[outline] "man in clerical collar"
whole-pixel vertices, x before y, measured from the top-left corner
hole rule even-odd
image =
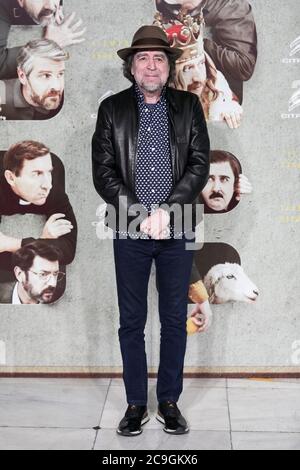
[[[0,303],[4,303],[16,305],[43,304],[49,304],[53,302],[57,288],[58,283],[64,279],[65,273],[61,272],[59,264],[62,256],[60,250],[50,245],[45,241],[36,241],[25,246],[16,252],[13,257],[13,266],[16,282],[0,284]]]
[[[68,54],[59,47],[55,42],[44,39],[31,41],[21,49],[17,59],[18,69],[18,79],[4,81],[5,87],[5,96],[1,98],[2,106],[1,114],[8,120],[40,120],[52,118],[59,112],[63,104],[64,84],[65,62],[68,58]]]
[[[51,153],[48,147],[41,143],[33,141],[23,141],[11,146],[0,160],[0,216],[12,216],[16,214],[35,214],[45,216],[46,220],[39,238],[49,240],[49,244],[60,249],[63,254],[62,264],[66,265],[72,262],[75,255],[77,240],[77,222],[71,205],[64,188],[64,168],[60,159]],[[11,271],[12,254],[25,245],[34,241],[34,238],[16,238],[5,234],[0,231],[0,263],[1,269]]]

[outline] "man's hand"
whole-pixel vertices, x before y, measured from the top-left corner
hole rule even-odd
[[[211,310],[210,305],[208,301],[205,302],[201,304],[197,303],[194,308],[191,314],[191,318],[193,322],[198,328],[197,333],[206,332],[210,327],[212,323],[213,318],[213,314]]]
[[[74,23],[75,16],[76,14],[74,12],[70,15],[64,20],[61,12],[56,14],[55,18],[57,23],[48,25],[45,29],[45,39],[52,40],[56,42],[61,48],[64,48],[71,45],[82,43],[85,39],[82,37],[86,30],[86,28],[79,30],[79,28],[82,24],[82,20],[80,19]]]
[[[224,108],[225,108],[221,114],[221,119],[225,120],[225,121],[230,129],[236,129],[240,127],[243,113],[243,110],[241,106],[236,101],[232,101],[229,105],[228,102]]]
[[[9,237],[0,232],[0,253],[9,252],[13,253],[17,251],[17,250],[21,248],[21,240],[15,238]]]
[[[236,189],[236,200],[239,201],[241,200],[241,195],[244,194],[251,194],[253,190],[253,188],[250,182],[246,176],[242,174],[240,175],[239,176],[239,180]]]
[[[170,233],[169,228],[170,216],[168,212],[162,209],[158,209],[153,213],[141,223],[141,231],[145,233],[150,236],[154,239],[163,239],[168,238]]]
[[[70,221],[64,219],[65,214],[57,213],[59,214],[54,214],[49,218],[44,227],[41,237],[43,239],[56,239],[71,232],[73,228],[73,226]]]

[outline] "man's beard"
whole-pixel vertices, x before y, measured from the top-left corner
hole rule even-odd
[[[195,94],[199,97],[199,100],[202,96],[205,88],[206,82],[206,81],[204,82],[200,81],[198,82],[194,82],[190,85],[188,87],[188,91],[189,91]]]
[[[57,109],[60,105],[62,98],[62,92],[57,92],[53,90],[52,90],[45,95],[40,96],[33,91],[32,86],[31,88],[31,93],[30,97],[33,102],[38,106],[46,110],[53,110]],[[51,97],[60,98],[52,101]]]
[[[37,304],[46,304],[51,303],[56,289],[55,287],[50,286],[45,289],[40,293],[35,293],[32,285],[27,282],[25,283],[24,283],[23,287],[28,297]],[[44,297],[45,294],[50,294],[50,296],[45,298]]]
[[[176,19],[179,12],[180,12],[194,16],[199,14],[201,10],[201,8],[204,4],[203,0],[202,1],[202,2],[199,0],[198,4],[196,7],[192,6],[192,8],[189,8],[183,7],[181,3],[177,2],[168,2],[168,0],[161,0],[160,2],[156,0],[156,3],[158,10],[171,19]]]
[[[54,24],[57,22],[55,21],[56,9],[55,11],[43,8],[37,17],[30,13],[32,12],[26,10],[28,15],[30,16],[35,23],[43,27],[49,26],[50,24]],[[52,13],[51,17],[45,17],[51,13]]]
[[[140,85],[142,89],[149,93],[155,93],[162,90],[164,86],[164,85],[162,82],[155,84],[154,83],[152,84],[144,82],[141,82],[141,85]]]

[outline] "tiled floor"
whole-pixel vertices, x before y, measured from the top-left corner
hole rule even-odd
[[[151,450],[184,450],[269,449],[300,450],[300,380],[266,380],[186,379],[184,390],[179,405],[189,422],[191,431],[187,436],[170,436],[162,431],[162,426],[155,418],[156,401],[155,396],[156,380],[149,380],[149,408],[153,418],[144,428],[143,434],[134,438],[125,438],[117,435],[115,429],[125,410],[123,382],[117,379],[110,380],[74,379],[0,379],[0,450],[19,449],[83,449],[128,450],[132,449]]]

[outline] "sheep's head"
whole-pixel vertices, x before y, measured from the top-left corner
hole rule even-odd
[[[226,263],[213,266],[204,278],[204,284],[209,294],[211,303],[217,304],[240,301],[249,303],[253,303],[257,300],[259,293],[258,289],[246,275],[239,264]]]

